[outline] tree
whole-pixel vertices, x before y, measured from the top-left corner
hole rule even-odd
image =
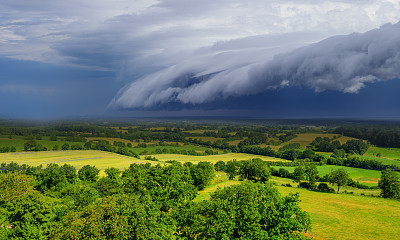
[[[113,168],[108,168],[105,170],[105,174],[106,173],[108,178],[113,179],[119,179],[121,172],[119,169],[112,167]]]
[[[100,172],[95,166],[85,165],[78,171],[78,176],[80,180],[90,182],[95,182],[98,178],[99,172]]]
[[[332,170],[328,177],[331,184],[337,184],[338,188],[337,189],[337,193],[339,193],[339,190],[341,186],[346,186],[350,178],[348,173],[346,170],[342,169],[337,169],[339,170]]]
[[[343,148],[346,152],[347,153],[353,153],[357,154],[362,155],[368,150],[368,146],[364,141],[360,140],[349,140],[343,145],[342,146],[342,150]]]
[[[314,187],[318,177],[318,170],[316,166],[317,165],[312,164],[305,166],[305,174],[309,182],[310,186]]]
[[[212,194],[210,200],[192,203],[187,204],[176,213],[177,227],[176,234],[183,239],[306,239],[306,237],[300,233],[308,230],[310,226],[310,219],[307,213],[301,210],[299,206],[299,196],[296,194],[290,194],[282,198],[278,191],[267,184],[258,183],[254,183],[250,181],[246,181],[241,184],[218,189]]]
[[[296,182],[300,183],[304,178],[305,171],[303,166],[301,165],[299,166],[298,166],[294,169],[293,176],[293,180]]]
[[[63,150],[69,150],[70,149],[70,145],[68,143],[64,143],[61,148]]]
[[[238,164],[236,159],[234,159],[229,161],[228,161],[226,165],[226,169],[225,170],[227,174],[228,172],[229,180],[235,179],[234,178],[237,174],[237,168],[238,170],[237,164]]]
[[[209,185],[211,181],[214,177],[214,167],[212,163],[208,162],[200,162],[196,165],[192,165],[190,168],[190,172],[195,186],[200,190],[204,189],[207,185]]]
[[[24,149],[25,151],[29,151],[35,149],[37,146],[38,145],[36,141],[34,140],[30,140],[24,143]]]
[[[224,161],[218,161],[214,166],[216,171],[225,171],[226,165]]]
[[[249,160],[243,162],[243,164],[239,170],[240,178],[243,179],[248,179],[248,180],[264,182],[268,181],[271,176],[270,170],[267,164],[262,160],[258,158],[253,159]]]
[[[379,180],[378,185],[380,189],[381,187],[381,196],[385,198],[391,198],[396,199],[400,198],[400,182],[398,174],[395,171],[388,169],[386,170],[381,171],[381,180]]]

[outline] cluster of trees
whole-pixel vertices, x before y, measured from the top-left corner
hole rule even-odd
[[[380,125],[376,126],[342,126],[335,129],[335,132],[347,136],[367,140],[373,144],[377,146],[383,147],[387,147],[400,148],[400,129],[396,126],[387,126]]]
[[[8,147],[10,146],[6,146],[4,147],[0,147],[0,153],[15,152],[16,152],[16,148],[17,147],[13,146]]]
[[[123,171],[113,168],[106,169],[106,177],[99,178],[97,168],[89,165],[83,167],[77,172],[73,166],[66,164],[62,166],[51,164],[44,169],[14,164],[2,164],[0,172],[0,239],[177,239],[306,239],[302,233],[310,229],[310,218],[299,206],[299,198],[297,194],[281,197],[277,190],[268,184],[261,183],[263,174],[257,176],[254,180],[261,182],[245,181],[240,184],[217,190],[211,196],[209,200],[198,202],[193,201],[197,193],[211,177],[214,173],[214,165],[204,162],[196,165],[173,162],[166,166],[143,164],[133,164],[127,169]]]
[[[341,145],[339,141],[331,139],[327,137],[323,138],[319,137],[316,137],[311,144],[313,150],[323,152],[333,152],[335,151],[339,154],[344,152],[346,153],[363,155],[368,149],[368,144],[361,140],[350,140],[345,143],[346,144]],[[342,151],[337,151],[338,150],[344,150]]]

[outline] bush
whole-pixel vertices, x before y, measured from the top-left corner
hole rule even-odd
[[[308,182],[300,182],[298,186],[300,188],[310,189],[314,189],[314,186],[312,185]]]
[[[317,190],[323,192],[334,193],[334,189],[329,187],[328,184],[324,183],[320,183],[317,188]]]

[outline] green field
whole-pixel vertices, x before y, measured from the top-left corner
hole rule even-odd
[[[23,151],[24,149],[24,145],[28,140],[25,139],[25,137],[13,136],[12,135],[12,139],[10,139],[6,136],[1,136],[0,139],[0,147],[7,147],[15,146],[17,151]],[[78,144],[82,145],[85,143],[80,142],[76,142],[56,141],[52,141],[48,140],[48,137],[43,137],[43,140],[34,140],[39,144],[40,144],[50,150],[55,146],[53,145],[58,145],[59,149],[61,149],[61,147],[64,143],[68,143],[70,145],[74,144]]]
[[[379,180],[381,176],[381,172],[380,171],[364,169],[347,167],[342,166],[328,165],[324,165],[322,166],[317,166],[318,172],[321,177],[329,173],[330,173],[331,170],[335,170],[343,168],[347,171],[352,179],[368,186],[377,186]],[[291,171],[292,173],[295,167],[281,167]],[[280,167],[276,167],[273,168],[279,169]]]
[[[308,235],[315,239],[335,239],[339,240],[346,239],[362,240],[367,239],[381,240],[392,239],[400,239],[400,202],[381,198],[343,194],[323,193],[311,191],[295,187],[282,187],[281,183],[289,183],[293,184],[290,179],[272,177],[272,181],[277,182],[279,192],[283,195],[287,195],[290,193],[300,193],[300,207],[309,213],[312,221],[312,230]],[[217,183],[207,187],[205,190],[201,191],[195,201],[205,200],[209,198],[209,193],[214,191],[218,188],[241,183],[235,180]]]
[[[210,148],[198,146],[189,145],[171,146],[154,146],[150,145],[145,148],[140,148],[134,147],[136,148],[130,148],[133,152],[140,153],[146,151],[150,153],[153,151],[155,151],[157,149],[164,149],[162,148],[178,150],[179,151],[184,150],[188,151],[193,150],[200,153],[204,152],[206,150],[210,150]],[[222,151],[217,149],[212,149],[212,150],[217,152],[222,153]]]
[[[366,153],[363,155],[368,156],[375,156],[380,153],[380,157],[383,158],[392,159],[396,159],[400,160],[400,148],[392,148],[374,147],[370,147]]]

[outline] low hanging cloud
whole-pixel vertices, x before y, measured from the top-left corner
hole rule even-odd
[[[335,36],[316,43],[297,48],[300,42],[298,37],[303,36],[303,44],[308,41],[304,35],[297,36],[265,37],[253,38],[221,43],[208,48],[202,48],[193,53],[191,57],[177,64],[141,78],[123,88],[110,104],[110,107],[119,109],[156,108],[168,103],[199,104],[210,102],[215,100],[254,94],[268,90],[294,86],[305,86],[313,89],[317,92],[328,90],[335,90],[347,93],[356,93],[369,82],[390,80],[400,77],[400,23],[395,24],[387,24],[379,28],[363,33],[355,33],[348,35]]]

